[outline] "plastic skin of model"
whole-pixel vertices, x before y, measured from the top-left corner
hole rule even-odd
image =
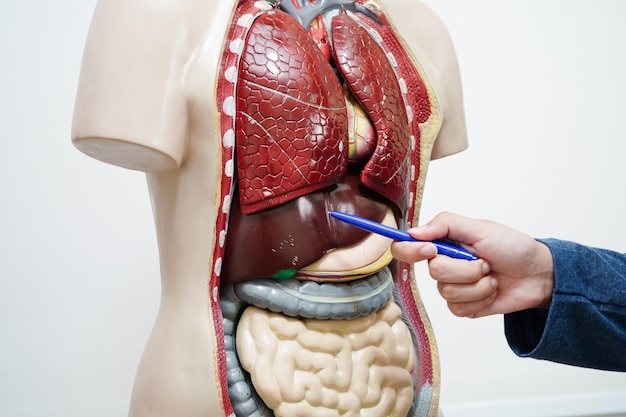
[[[416,223],[429,160],[464,150],[467,140],[456,54],[443,24],[422,2],[410,0],[368,1],[352,0],[215,1],[185,0],[100,0],[96,7],[84,53],[71,137],[76,148],[102,161],[146,173],[153,209],[160,255],[162,296],[157,317],[138,368],[128,415],[142,416],[311,416],[412,417],[437,415],[440,384],[436,345],[410,266],[391,259],[390,240],[340,223],[327,215],[330,210],[349,212],[404,229]]]

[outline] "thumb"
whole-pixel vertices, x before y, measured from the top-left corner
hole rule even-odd
[[[481,239],[486,229],[484,221],[473,219],[449,212],[441,212],[429,222],[423,226],[423,230],[416,233],[428,240],[446,238],[461,244],[472,245]]]

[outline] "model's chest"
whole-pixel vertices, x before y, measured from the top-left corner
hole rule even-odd
[[[242,209],[246,214],[281,204],[339,181],[351,165],[361,166],[363,184],[396,204],[401,213],[408,207],[407,187],[410,174],[411,148],[419,134],[418,122],[413,116],[429,111],[429,100],[418,73],[402,44],[382,12],[369,10],[358,0],[328,0],[309,3],[284,1],[278,6],[268,2],[242,1],[238,6],[227,43],[225,58],[236,54],[237,58],[224,72],[236,85],[235,112],[236,160]]]

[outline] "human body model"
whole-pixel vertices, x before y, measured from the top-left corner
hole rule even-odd
[[[162,298],[156,322],[139,365],[130,408],[130,416],[242,416],[257,413],[325,415],[416,416],[435,415],[439,388],[437,356],[431,331],[408,266],[391,261],[389,240],[337,225],[326,214],[330,207],[374,216],[376,220],[403,227],[416,222],[428,160],[462,150],[466,145],[460,81],[455,55],[444,26],[421,2],[395,0],[384,3],[337,0],[298,2],[170,0],[162,3],[137,0],[101,0],[97,5],[85,51],[73,125],[73,142],[81,151],[102,161],[146,172],[155,218],[161,265]]]

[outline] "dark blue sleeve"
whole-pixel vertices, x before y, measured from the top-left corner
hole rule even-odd
[[[571,242],[552,239],[539,240],[549,247],[553,257],[555,282],[550,309],[534,309],[504,315],[505,335],[510,346],[517,355],[584,367],[617,371],[626,371],[626,255],[608,250],[593,248]]]

